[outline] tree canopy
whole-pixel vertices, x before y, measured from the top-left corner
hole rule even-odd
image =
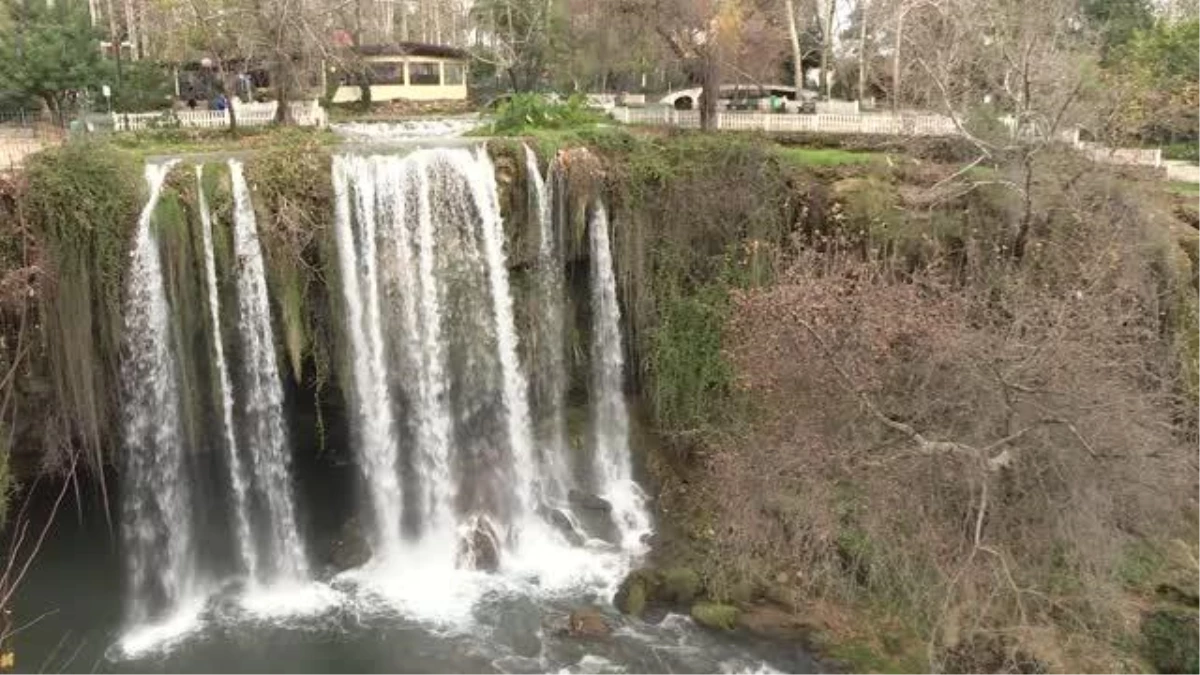
[[[71,2],[50,3],[45,0],[8,0],[2,7],[9,28],[0,32],[0,50],[4,55],[0,60],[0,89],[14,90],[44,101],[53,113],[60,115],[68,96],[96,90],[113,75],[112,63],[102,57],[99,47],[99,33],[92,27],[87,7]]]

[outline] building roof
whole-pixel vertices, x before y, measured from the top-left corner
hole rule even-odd
[[[467,51],[456,47],[435,44],[414,42],[399,42],[388,44],[363,45],[353,48],[355,52],[363,56],[417,56],[463,60],[468,60],[470,57]]]

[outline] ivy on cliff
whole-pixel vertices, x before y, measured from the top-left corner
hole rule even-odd
[[[98,467],[104,460],[102,451],[112,439],[117,415],[122,288],[131,237],[144,196],[139,162],[131,155],[100,144],[70,143],[59,149],[34,155],[26,167],[27,184],[22,194],[24,213],[33,235],[42,242],[46,252],[47,281],[42,294],[40,311],[48,372],[57,406],[61,434],[45,434],[43,438],[58,438],[62,447],[45,448],[52,453],[77,443],[86,449],[91,462]]]
[[[331,289],[336,289],[336,266],[325,262],[336,260],[332,231],[333,198],[330,154],[320,141],[302,133],[296,133],[270,148],[257,153],[247,164],[247,179],[253,192],[268,270],[268,279],[283,328],[283,338],[295,381],[303,381],[305,360],[311,360],[318,388],[328,379],[332,369],[330,346],[335,339]]]

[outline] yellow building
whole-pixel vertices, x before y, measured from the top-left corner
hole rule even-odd
[[[446,100],[465,100],[467,96],[467,74],[469,55],[462,49],[439,45],[406,42],[389,45],[365,45],[354,48],[355,55],[365,64],[372,102],[399,100],[425,101]],[[361,88],[352,74],[333,71],[330,76],[339,78],[339,85],[333,96],[333,103],[360,101]]]

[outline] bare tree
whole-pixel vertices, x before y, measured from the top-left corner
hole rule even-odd
[[[833,63],[833,38],[836,19],[836,0],[818,0],[818,14],[821,20],[822,47],[821,60],[820,86],[826,99],[831,99],[832,84],[831,71]]]
[[[792,55],[794,84],[798,97],[804,85],[803,58],[802,50],[794,0],[785,0],[786,21],[788,26],[789,38]]]

